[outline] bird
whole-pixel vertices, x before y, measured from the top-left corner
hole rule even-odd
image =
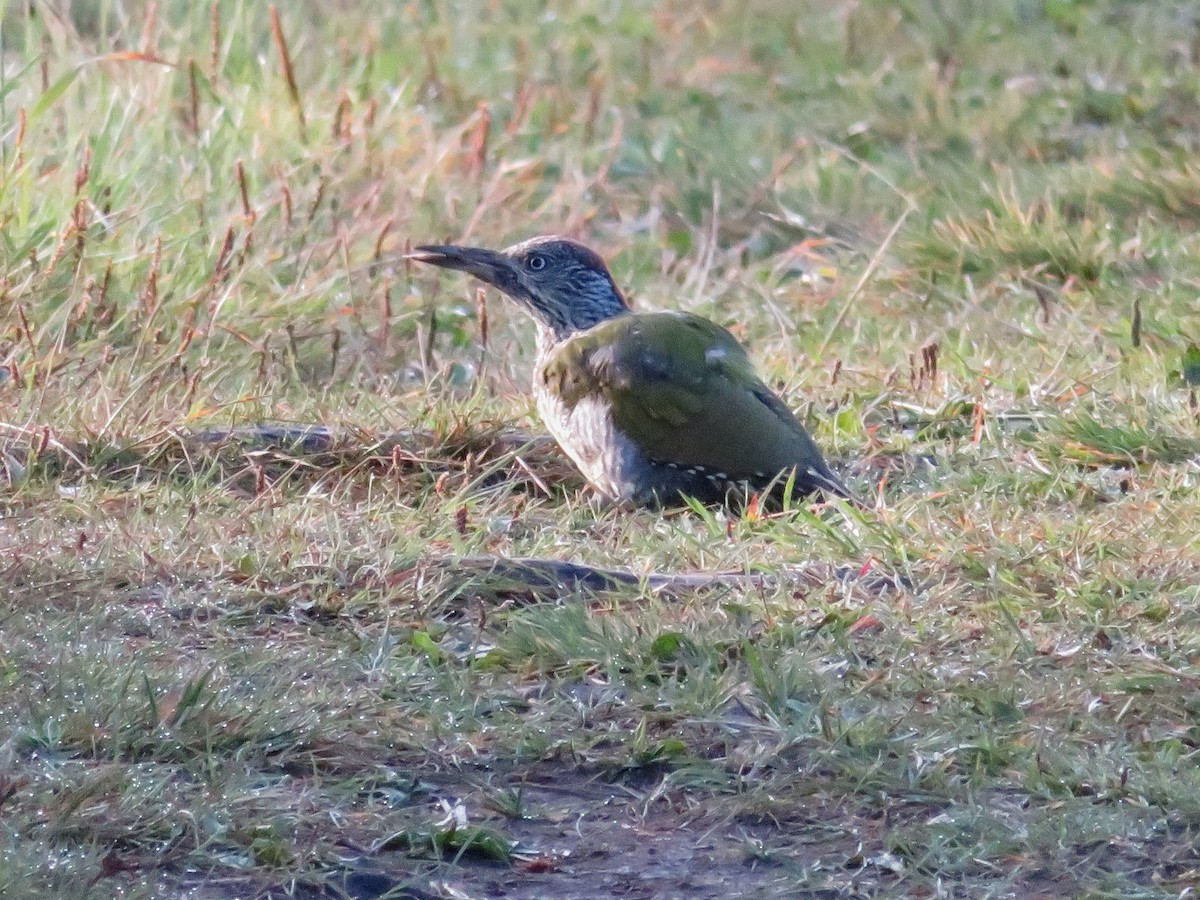
[[[789,408],[758,376],[745,348],[724,326],[687,311],[632,311],[601,256],[578,241],[551,235],[535,237],[501,250],[453,244],[420,245],[406,255],[414,261],[469,274],[500,291],[532,317],[537,327],[537,352],[533,387],[538,413],[552,435],[598,493],[612,501],[639,506],[665,507],[685,505],[690,497],[706,505],[732,505],[756,495],[778,502],[789,489],[797,496],[820,492],[858,502],[825,462],[821,452]]]

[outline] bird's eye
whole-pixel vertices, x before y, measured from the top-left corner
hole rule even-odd
[[[531,254],[528,258],[526,264],[529,269],[533,271],[539,271],[545,268],[546,264],[546,260],[545,257],[539,254]]]

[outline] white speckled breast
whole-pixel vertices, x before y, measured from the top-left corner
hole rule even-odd
[[[596,489],[613,500],[631,500],[641,493],[640,475],[646,467],[641,455],[631,441],[614,427],[608,405],[601,398],[584,398],[569,411],[564,403],[548,391],[535,389],[539,414],[554,438]]]

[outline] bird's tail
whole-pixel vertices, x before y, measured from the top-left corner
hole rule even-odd
[[[841,497],[860,509],[868,509],[867,505],[844,484],[826,465],[822,464],[819,468],[809,466],[807,473],[814,483],[826,493]]]

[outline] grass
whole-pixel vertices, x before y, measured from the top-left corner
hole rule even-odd
[[[259,5],[98,2],[0,5],[0,894],[25,897],[540,896],[1186,896],[1200,873],[1200,588],[1194,350],[1199,338],[1196,21],[1185,5],[1126,3],[685,4],[433,2],[368,13],[352,4]],[[627,511],[598,505],[537,424],[528,393],[533,329],[510,308],[462,279],[405,265],[404,247],[443,236],[496,246],[549,230],[578,235],[603,252],[638,307],[688,308],[728,324],[874,510],[806,506],[783,514]],[[188,435],[269,422],[327,426],[331,443],[198,442]],[[629,572],[630,578],[548,582],[484,559],[551,559]]]

